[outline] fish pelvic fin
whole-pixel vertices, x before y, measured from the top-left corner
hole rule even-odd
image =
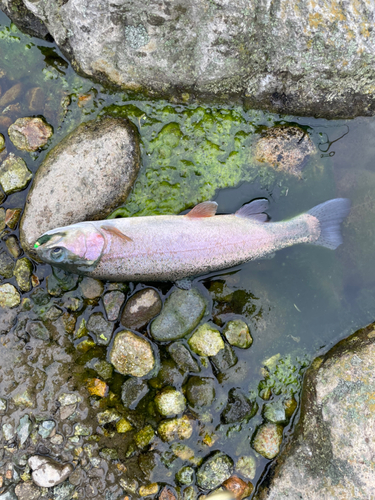
[[[329,200],[312,208],[311,210],[307,212],[309,215],[313,216],[318,220],[320,228],[320,235],[318,239],[311,244],[322,246],[331,249],[335,249],[343,242],[340,225],[350,212],[351,204],[350,200],[345,198],[337,198],[335,199]]]
[[[193,218],[200,218],[211,217],[215,215],[217,210],[218,205],[216,202],[210,201],[206,201],[197,205],[185,215],[186,217]]]
[[[258,222],[267,222],[269,219],[268,215],[264,212],[268,209],[269,205],[269,201],[266,199],[259,199],[251,202],[242,206],[240,209],[235,212],[235,216],[240,217],[251,219]]]
[[[124,241],[130,242],[134,241],[129,237],[127,236],[123,233],[117,228],[111,225],[104,225],[99,228],[103,231],[108,233],[111,234],[111,235],[121,239]]]

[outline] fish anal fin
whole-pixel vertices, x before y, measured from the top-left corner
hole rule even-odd
[[[251,202],[247,204],[242,206],[240,209],[235,212],[235,215],[239,217],[248,218],[258,222],[266,222],[269,220],[268,216],[264,211],[268,209],[269,203],[267,199],[259,199]]]
[[[101,230],[121,239],[128,242],[132,242],[133,240],[129,237],[127,236],[123,233],[117,228],[111,225],[103,225],[105,226],[101,226]]]
[[[186,217],[193,218],[198,218],[211,217],[215,215],[217,210],[218,205],[216,202],[210,201],[206,201],[197,205],[185,215]]]

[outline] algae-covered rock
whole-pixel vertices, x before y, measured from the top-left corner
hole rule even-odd
[[[151,386],[157,389],[161,389],[163,387],[170,386],[177,387],[181,387],[186,377],[186,375],[182,373],[179,367],[173,360],[168,359],[161,362],[160,368],[156,377],[152,378],[149,382]]]
[[[134,438],[135,442],[139,449],[140,448],[144,448],[150,444],[154,439],[155,435],[155,433],[151,425],[148,425],[142,429],[135,434]]]
[[[16,279],[18,285],[22,292],[26,292],[31,290],[31,284],[30,279],[32,274],[33,268],[32,264],[29,259],[25,258],[19,259],[16,263],[13,273]]]
[[[181,392],[176,390],[172,388],[164,388],[155,398],[155,404],[157,409],[161,415],[169,417],[174,416],[184,411],[186,407],[186,400],[184,396]]]
[[[5,193],[8,194],[23,190],[28,184],[32,177],[32,173],[31,172],[22,158],[16,156],[12,153],[10,153],[0,166],[0,184]]]
[[[263,456],[268,459],[273,459],[279,452],[282,441],[283,431],[283,426],[277,424],[269,423],[265,423],[260,426],[257,430],[253,437],[252,441],[252,445],[255,451],[256,451]]]
[[[33,152],[46,145],[53,132],[52,127],[39,117],[23,117],[18,119],[9,127],[8,132],[9,136],[13,144],[20,150],[24,150],[29,152]]]
[[[0,285],[0,307],[7,308],[12,308],[20,304],[20,296],[18,292],[14,286],[8,283],[4,283],[6,284]]]
[[[121,318],[121,323],[127,327],[138,331],[148,324],[149,321],[160,313],[162,306],[161,298],[155,289],[150,288],[146,288],[134,294],[127,302],[124,308]]]
[[[116,370],[125,375],[130,375],[140,377],[147,375],[154,369],[155,361],[153,350],[149,341],[144,338],[129,331],[120,331],[116,336],[110,352],[110,360]]]
[[[133,127],[125,119],[101,118],[81,125],[52,149],[37,171],[32,188],[28,195],[25,211],[21,221],[20,233],[22,248],[34,256],[33,246],[37,238],[50,229],[64,226],[85,220],[103,219],[117,206],[125,201],[139,170],[139,147]]]
[[[13,275],[13,270],[15,266],[15,264],[14,260],[10,257],[6,251],[2,250],[0,250],[0,275],[5,278],[8,279],[12,277]]]
[[[224,342],[219,331],[214,327],[207,323],[205,323],[198,328],[190,338],[188,341],[188,343],[193,352],[201,356],[215,356],[222,349],[224,349]]]
[[[339,500],[355,497],[366,499],[375,496],[374,455],[373,429],[371,424],[373,411],[375,339],[375,325],[373,324],[341,341],[326,354],[315,359],[306,373],[303,387],[300,419],[291,438],[272,466],[267,487],[261,487],[256,498],[260,500],[277,500],[285,498],[285,491],[291,497],[301,497],[316,500],[324,498]],[[352,493],[353,486],[357,492]]]
[[[228,344],[224,342],[224,348],[219,350],[219,352],[215,355],[210,357],[210,360],[218,372],[224,373],[230,368],[236,365],[238,359],[232,347]]]
[[[184,337],[196,327],[206,311],[206,302],[204,298],[197,289],[193,288],[189,290],[175,289],[169,296],[165,302],[164,307],[161,313],[151,324],[151,335],[158,341],[169,341],[178,339]]]
[[[236,388],[234,388],[229,391],[228,398],[228,402],[221,415],[222,421],[226,424],[232,423],[239,422],[245,419],[248,420],[252,418],[256,414],[258,407],[257,403],[255,401],[251,401],[244,395],[242,391]]]
[[[235,470],[244,477],[248,479],[254,479],[256,472],[257,465],[254,456],[250,455],[242,455],[237,461],[235,466]]]
[[[38,321],[29,321],[27,324],[27,331],[31,336],[40,340],[47,341],[49,340],[50,336],[50,334],[46,327],[44,326],[42,322]]]
[[[207,490],[211,490],[217,487],[231,476],[233,472],[233,461],[229,456],[221,452],[215,452],[209,456],[199,468],[197,472],[197,485],[201,488]]]
[[[175,418],[167,420],[161,422],[158,428],[158,433],[163,441],[169,442],[175,440],[179,440],[188,439],[191,437],[193,430],[192,424],[187,416],[184,416],[180,418]]]
[[[245,349],[249,348],[252,344],[253,340],[250,334],[248,326],[244,321],[240,320],[233,320],[228,322],[225,326],[223,330],[223,334],[231,345],[240,348]]]

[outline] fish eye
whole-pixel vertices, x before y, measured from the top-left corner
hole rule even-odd
[[[61,261],[64,258],[65,254],[65,249],[62,247],[56,247],[51,250],[50,255],[51,259],[57,262]]]

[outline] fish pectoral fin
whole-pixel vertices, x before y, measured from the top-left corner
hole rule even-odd
[[[266,199],[259,199],[251,202],[242,206],[240,209],[235,212],[235,215],[239,217],[248,218],[258,222],[266,222],[270,219],[267,214],[263,212],[268,209],[269,205],[269,201]]]
[[[198,218],[211,217],[215,215],[217,210],[218,205],[216,202],[210,201],[206,201],[197,205],[185,215],[186,217],[193,218]]]
[[[101,226],[101,230],[103,230],[103,231],[121,239],[128,242],[132,242],[133,240],[129,237],[127,236],[123,233],[117,228],[112,226],[113,225],[103,225],[105,226]]]

